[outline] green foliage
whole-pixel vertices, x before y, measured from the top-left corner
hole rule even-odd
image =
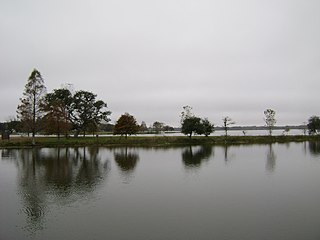
[[[308,126],[308,130],[310,135],[313,134],[317,134],[317,133],[320,129],[320,118],[317,116],[313,116],[309,118],[307,126]]]
[[[200,118],[195,116],[192,112],[192,108],[189,106],[185,106],[183,107],[184,111],[181,114],[181,126],[182,124],[181,131],[182,133],[189,136],[189,138],[191,138],[193,133],[194,134],[200,135],[204,134],[206,136],[210,135],[213,131],[214,130],[214,126],[207,118],[203,119]]]
[[[125,135],[126,139],[128,135],[136,134],[139,131],[140,127],[137,123],[136,119],[131,115],[128,113],[124,113],[126,114],[121,115],[119,119],[117,121],[114,127],[114,131],[113,134],[116,135]]]
[[[76,92],[72,99],[73,100],[70,109],[70,119],[74,126],[78,131],[83,131],[84,135],[87,130],[92,132],[97,131],[98,126],[101,121],[107,122],[111,120],[107,117],[112,113],[104,109],[108,106],[104,101],[100,100],[96,100],[96,95],[90,92],[81,90],[81,91]]]
[[[200,135],[204,133],[204,129],[202,124],[201,122],[201,118],[193,116],[194,117],[191,117],[185,118],[182,124],[181,132],[184,134],[189,136],[190,139],[192,136],[192,134],[196,134]]]
[[[274,110],[270,109],[266,109],[264,112],[265,117],[264,120],[266,124],[267,128],[268,126],[270,137],[272,134],[273,126],[275,125],[277,121],[276,122],[275,116],[276,112]]]
[[[210,135],[210,134],[214,132],[214,124],[213,124],[206,118],[205,118],[201,120],[201,122],[203,129],[203,133],[206,137]]]
[[[101,100],[96,100],[96,95],[90,92],[84,91],[77,91],[74,95],[67,89],[56,89],[51,93],[46,94],[41,105],[42,111],[45,112],[44,120],[45,129],[47,133],[54,133],[60,136],[60,133],[64,132],[67,136],[70,129],[74,128],[77,132],[76,135],[82,130],[85,136],[86,131],[92,132],[96,132],[99,126],[102,121],[107,122],[111,120],[107,117],[112,113],[106,110],[107,104]]]

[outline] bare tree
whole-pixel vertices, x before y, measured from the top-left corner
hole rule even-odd
[[[270,135],[271,137],[272,133],[273,128],[276,123],[275,114],[277,113],[272,109],[266,109],[264,112],[265,117],[264,120],[268,129]]]
[[[230,125],[232,125],[236,123],[229,117],[227,116],[222,119],[223,121],[223,126],[225,133],[226,138],[228,136],[227,133]]]

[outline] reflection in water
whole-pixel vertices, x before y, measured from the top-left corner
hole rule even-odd
[[[194,147],[190,146],[186,148],[185,148],[182,153],[182,158],[184,165],[188,168],[199,168],[203,160],[208,160],[213,153],[213,148],[212,146],[208,146]]]
[[[320,142],[314,141],[310,141],[308,147],[309,145],[309,150],[311,154],[316,155],[320,155]]]
[[[228,154],[228,150],[229,146],[227,145],[225,145],[224,150],[224,157],[225,163],[229,162]]]
[[[226,165],[230,163],[233,158],[235,157],[233,153],[231,151],[231,155],[230,153],[230,149],[233,148],[239,147],[240,146],[226,144],[223,146],[224,150],[224,162]]]
[[[276,156],[272,148],[272,144],[269,144],[269,148],[267,153],[266,170],[271,173],[274,172],[276,164]]]
[[[0,239],[190,239],[316,239],[319,235],[319,208],[320,194],[317,184],[320,180],[320,161],[315,161],[320,155],[311,156],[302,152],[302,142],[288,146],[282,144],[264,145],[216,146],[188,146],[172,148],[154,148],[150,149],[138,148],[80,148],[0,150],[0,227]],[[319,143],[307,143],[306,151],[319,154]],[[124,186],[121,182],[123,176],[132,176],[133,172],[136,180],[133,184]],[[225,159],[235,159],[231,166],[225,165]],[[277,166],[277,175],[267,173],[273,171]],[[112,165],[114,173],[108,172]],[[213,165],[213,154],[216,160]]]
[[[44,218],[47,211],[50,200],[57,204],[65,204],[71,203],[80,198],[91,196],[96,187],[104,178],[109,169],[109,160],[103,162],[98,156],[98,148],[66,148],[42,149],[34,148],[28,149],[15,150],[19,158],[15,158],[18,170],[18,179],[20,190],[20,194],[22,198],[24,206],[21,212],[27,215],[27,219],[26,228],[29,232],[34,233],[38,230],[43,228]]]
[[[16,150],[12,149],[1,149],[1,158],[4,159],[15,159],[16,157]]]
[[[137,163],[139,159],[139,155],[131,150],[129,150],[129,152],[127,147],[125,148],[116,149],[114,153],[114,159],[118,166],[121,171],[122,175],[124,178],[126,183],[130,182],[130,181],[133,176],[134,170],[136,167]]]

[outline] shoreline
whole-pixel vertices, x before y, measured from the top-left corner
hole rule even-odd
[[[190,145],[231,145],[254,144],[290,143],[291,142],[320,141],[320,135],[309,135],[263,136],[210,136],[206,137],[202,136],[193,136],[191,139],[186,136],[153,136],[147,137],[137,135],[139,136],[128,136],[128,138],[118,136],[96,137],[80,137],[76,138],[72,137],[68,138],[61,137],[60,139],[56,137],[35,137],[35,145],[32,145],[32,137],[14,137],[9,140],[0,140],[0,148],[27,148],[38,147],[42,148],[47,147],[126,147],[164,147]]]

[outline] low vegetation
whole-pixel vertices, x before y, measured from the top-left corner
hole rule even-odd
[[[168,146],[191,145],[208,145],[243,144],[262,144],[277,143],[293,142],[316,141],[320,141],[320,135],[299,135],[297,136],[227,136],[229,137],[221,136],[211,136],[207,137],[195,136],[192,138],[181,136],[151,136],[147,137],[143,136],[131,136],[126,138],[124,137],[113,136],[76,138],[72,137],[67,138],[45,137],[36,137],[35,146],[38,147],[60,147],[93,146],[136,146],[147,147]],[[0,140],[0,147],[4,148],[13,147],[30,147],[34,146],[31,137],[14,137],[9,140]]]

